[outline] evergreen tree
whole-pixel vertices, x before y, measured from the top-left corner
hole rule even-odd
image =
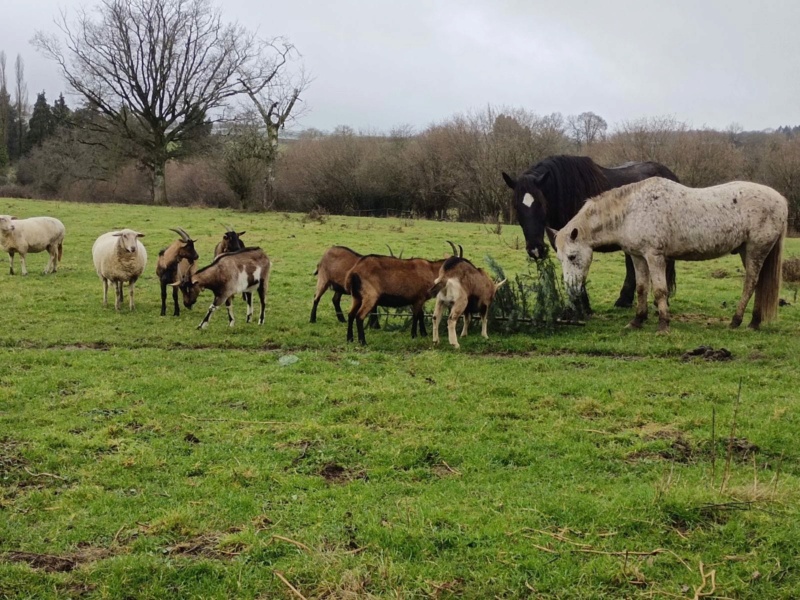
[[[71,115],[71,111],[67,105],[63,96],[63,93],[60,93],[58,98],[54,103],[52,109],[52,114],[54,121],[56,127],[66,126]]]
[[[41,146],[44,140],[51,136],[55,132],[56,124],[51,108],[47,102],[44,91],[37,95],[37,99],[34,105],[31,117],[28,123],[28,133],[24,141],[24,149],[26,153],[35,146]]]

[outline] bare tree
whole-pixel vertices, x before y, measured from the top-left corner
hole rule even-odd
[[[10,97],[7,86],[6,59],[5,51],[0,51],[0,148],[1,146],[0,155],[2,155],[6,152],[8,143],[8,133],[10,102]]]
[[[592,112],[585,112],[578,115],[570,115],[567,119],[567,126],[571,136],[577,147],[580,152],[584,146],[588,147],[604,139],[608,127],[606,121],[598,115]]]
[[[106,117],[102,126],[106,133],[122,136],[130,140],[139,154],[135,157],[151,172],[153,201],[157,204],[167,204],[165,169],[167,161],[186,154],[192,142],[208,130],[209,121],[217,117],[228,99],[246,89],[261,90],[274,71],[274,61],[268,56],[273,44],[261,41],[239,24],[224,24],[219,10],[207,0],[100,0],[91,13],[82,8],[72,22],[63,11],[57,21],[65,46],[57,36],[37,32],[33,42],[44,55],[56,61],[70,86]]]
[[[21,157],[24,145],[23,140],[25,132],[25,119],[27,112],[27,105],[28,99],[27,86],[24,79],[24,62],[20,54],[18,54],[15,61],[15,99],[16,121],[17,130],[16,135],[17,140],[16,142],[17,158]]]
[[[295,76],[287,71],[288,62],[296,57],[296,51],[293,45],[280,37],[269,43],[270,47],[273,51],[270,73],[258,82],[243,72],[242,85],[255,106],[264,128],[265,142],[260,145],[260,154],[254,157],[263,162],[264,172],[261,193],[262,208],[271,208],[275,201],[275,177],[274,168],[277,157],[280,130],[284,128],[288,120],[298,118],[299,112],[295,108],[301,93],[307,88],[309,81],[302,70]]]

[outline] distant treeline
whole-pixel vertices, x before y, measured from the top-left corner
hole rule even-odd
[[[743,131],[734,125],[726,130],[695,129],[672,117],[656,117],[624,122],[611,130],[600,116],[593,113],[564,117],[559,114],[541,116],[525,109],[487,108],[481,111],[455,116],[417,132],[405,127],[383,134],[363,134],[345,126],[328,133],[310,129],[283,139],[272,176],[267,172],[263,157],[251,148],[258,148],[259,126],[252,122],[208,126],[184,147],[181,160],[171,160],[167,169],[167,191],[169,204],[244,208],[248,210],[323,211],[333,214],[407,214],[427,218],[510,222],[509,192],[499,174],[503,170],[515,175],[545,157],[557,154],[584,154],[609,167],[629,161],[654,160],[667,165],[688,186],[707,186],[738,179],[760,182],[774,187],[790,200],[793,224],[800,224],[800,126],[761,132]],[[58,197],[66,201],[151,203],[152,182],[127,141],[92,134],[104,116],[88,107],[70,111],[61,96],[51,107],[42,92],[27,117],[10,102],[5,112],[7,128],[0,154],[0,196]],[[267,206],[258,191],[266,176],[272,178],[273,193]]]

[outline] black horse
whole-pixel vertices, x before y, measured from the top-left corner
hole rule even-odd
[[[545,227],[560,229],[576,214],[587,200],[608,190],[656,176],[678,181],[676,175],[664,165],[654,162],[630,162],[617,167],[605,168],[598,165],[589,157],[561,155],[549,157],[533,165],[515,180],[503,171],[502,176],[507,185],[514,191],[514,204],[518,220],[524,232],[527,252],[533,259],[544,258],[547,254],[547,248],[544,241]],[[635,274],[632,261],[626,254],[626,277],[615,306],[620,307],[632,307],[635,290]],[[668,260],[667,276],[670,293],[674,292],[675,286],[674,260]],[[584,291],[582,300],[584,310],[590,311],[588,299]],[[619,247],[606,247],[596,251],[616,251]]]

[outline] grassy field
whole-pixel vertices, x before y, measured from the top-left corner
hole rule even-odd
[[[56,276],[41,276],[47,255],[29,255],[27,279],[0,271],[0,302],[5,312],[0,337],[0,596],[14,598],[800,598],[800,449],[793,442],[800,423],[800,310],[786,288],[779,321],[758,332],[726,328],[741,290],[741,267],[737,257],[701,263],[679,263],[671,335],[657,336],[653,317],[640,332],[624,329],[632,311],[611,308],[624,274],[621,254],[596,257],[588,289],[596,312],[586,326],[480,339],[477,325],[458,351],[410,336],[397,320],[380,332],[367,331],[368,347],[349,345],[325,295],[314,326],[308,323],[316,260],[336,242],[364,252],[384,252],[386,243],[405,256],[442,256],[451,238],[480,266],[489,253],[511,274],[525,269],[518,227],[505,227],[499,235],[483,225],[333,217],[323,223],[285,214],[252,215],[226,211],[0,200],[0,213],[58,216],[67,227],[63,264]],[[175,238],[167,227],[184,226],[197,240],[202,264],[207,263],[226,223],[246,231],[245,241],[262,246],[274,261],[265,326],[244,324],[244,306],[237,299],[234,329],[219,311],[204,332],[195,330],[211,298],[208,293],[179,317],[159,317],[160,295],[154,272],[158,250]],[[133,313],[101,308],[101,283],[92,269],[91,244],[100,233],[123,226],[143,231],[150,258]],[[729,349],[733,360],[682,359],[682,353],[702,345]],[[800,240],[787,240],[787,255],[800,254]]]

